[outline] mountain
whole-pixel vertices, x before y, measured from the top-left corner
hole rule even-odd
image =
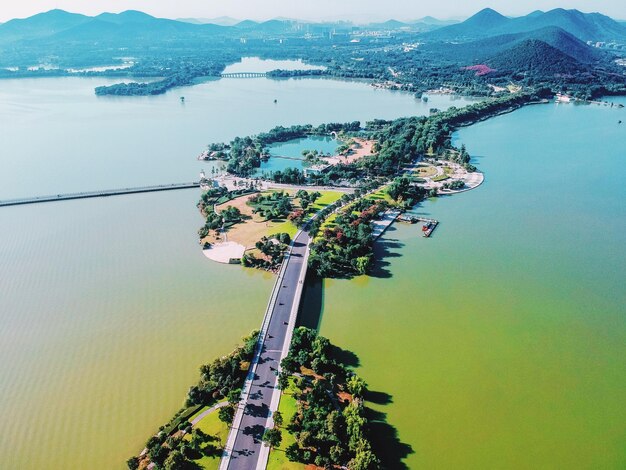
[[[213,24],[221,26],[233,26],[242,21],[240,20],[225,16],[215,18],[179,18],[175,21],[177,21],[194,24]]]
[[[513,19],[511,23],[508,27],[508,32],[521,32],[548,26],[557,26],[567,31],[582,40],[603,41],[622,38],[626,38],[626,29],[625,27],[609,17],[598,13],[583,13],[577,10],[566,10],[559,8],[544,13],[540,15],[531,15],[524,17]]]
[[[499,53],[508,50],[520,44],[535,41],[539,41],[548,45],[573,58],[582,63],[593,63],[602,59],[605,54],[589,46],[563,29],[554,26],[550,26],[537,30],[528,32],[496,36],[468,43],[462,45],[465,49],[475,51],[485,57]]]
[[[274,19],[263,22],[257,22],[250,20],[245,20],[240,22],[232,27],[243,31],[268,34],[281,34],[293,30],[295,22],[291,21]]]
[[[458,43],[433,42],[425,44],[420,48],[423,54],[427,54],[435,59],[447,61],[450,65],[459,66],[468,66],[486,64],[494,68],[502,67],[505,60],[508,67],[515,67],[514,56],[523,52],[522,57],[536,57],[535,53],[529,53],[524,50],[535,51],[545,49],[543,45],[550,46],[549,53],[545,61],[556,60],[562,70],[565,61],[560,55],[566,56],[574,61],[581,70],[598,64],[605,65],[611,60],[608,53],[589,46],[577,38],[558,27],[548,27],[529,32],[495,36],[478,40]],[[559,52],[558,58],[553,52],[552,48]],[[572,70],[569,64],[565,70]],[[523,68],[513,69],[522,72]]]
[[[167,19],[157,18],[142,12],[131,10],[118,13],[103,13],[95,17],[91,17],[69,13],[59,10],[54,10],[22,20],[14,20],[0,26],[0,45],[18,41],[29,41],[36,40],[45,41],[46,45],[69,43],[77,44],[86,41],[96,41],[109,44],[124,45],[131,41],[157,42],[167,40],[183,38],[183,39],[209,37],[224,33],[225,27],[211,24],[198,25]]]
[[[428,39],[448,41],[476,39],[493,36],[527,32],[547,27],[558,27],[568,32],[583,41],[599,41],[622,40],[626,39],[626,27],[607,16],[597,13],[583,13],[577,10],[554,9],[547,12],[535,11],[526,16],[515,18],[508,18],[491,9],[484,9],[461,23],[441,28],[425,35]]]
[[[381,23],[371,23],[367,25],[367,28],[375,29],[394,30],[405,28],[409,27],[410,25],[406,23],[396,20],[392,19]]]
[[[588,71],[588,67],[552,46],[542,41],[534,39],[527,39],[509,49],[498,54],[485,62],[488,66],[501,72],[504,71],[521,72],[536,76],[553,76],[557,74],[579,74]]]
[[[442,27],[459,23],[459,21],[455,20],[441,20],[437,18],[430,16],[426,16],[416,20],[411,21],[410,23],[416,24],[416,23]]]
[[[113,13],[103,13],[93,18],[94,19],[116,24],[128,24],[130,23],[137,24],[141,23],[146,24],[150,23],[158,19],[148,14],[139,11],[129,10],[117,14]],[[172,20],[162,20],[165,21],[174,21]]]
[[[23,19],[14,19],[0,25],[0,42],[8,42],[19,39],[35,39],[51,35],[75,26],[82,24],[91,20],[91,18],[84,15],[71,13],[61,10],[52,10],[47,12],[42,13]]]

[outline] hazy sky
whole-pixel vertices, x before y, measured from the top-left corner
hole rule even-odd
[[[579,9],[586,12],[597,11],[621,19],[626,19],[626,0],[620,0],[494,0],[436,0],[431,1],[415,0],[152,0],[0,0],[0,21],[6,21],[12,18],[23,17],[56,8],[92,15],[106,11],[117,12],[129,9],[141,10],[156,16],[169,18],[188,17],[214,18],[221,16],[230,16],[241,19],[267,19],[279,16],[285,17],[316,20],[349,19],[357,21],[384,20],[392,18],[403,20],[414,19],[428,15],[444,18],[468,16],[488,5],[506,15],[516,15],[525,14],[537,9],[547,10],[558,7]]]

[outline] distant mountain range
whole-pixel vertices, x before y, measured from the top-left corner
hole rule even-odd
[[[311,23],[288,19],[277,19],[261,22],[223,17],[211,19],[193,18],[178,20],[161,19],[138,11],[126,11],[118,14],[104,13],[94,17],[57,10],[53,10],[23,19],[15,19],[0,25],[0,45],[16,41],[46,38],[50,40],[73,41],[117,38],[150,40],[186,37],[237,36],[243,31],[260,35],[279,35],[300,31],[304,25],[346,30],[355,26],[348,22],[324,23]],[[512,18],[504,16],[492,9],[486,8],[460,23],[428,17],[408,22],[391,19],[385,22],[359,26],[365,29],[416,32],[421,33],[426,41],[469,41],[498,36],[527,33],[552,27],[561,28],[582,41],[601,41],[626,40],[626,25],[598,13],[583,13],[577,10],[555,9],[547,12],[536,11],[522,17]]]
[[[169,37],[190,36],[210,36],[222,32],[224,27],[212,24],[198,25],[167,19],[156,18],[143,12],[130,10],[118,14],[110,13],[103,13],[94,17],[71,13],[61,10],[53,10],[39,14],[23,19],[15,19],[0,25],[0,45],[16,41],[30,41],[44,38],[49,42],[62,41],[72,41],[76,42],[98,40],[103,41],[150,40],[165,40]]]
[[[486,8],[461,23],[440,28],[425,35],[429,40],[445,40],[449,41],[477,39],[494,36],[529,32],[547,27],[558,27],[583,41],[603,41],[626,40],[626,25],[599,13],[583,13],[577,10],[554,9],[546,12],[536,11],[521,17],[511,18],[504,16],[492,9]]]
[[[94,17],[64,11],[56,9],[23,19],[14,19],[0,25],[0,45],[23,40],[29,41],[44,38],[54,41],[77,41],[98,39],[98,35],[103,35],[102,39],[109,39],[115,36],[121,39],[167,39],[168,35],[199,37],[238,35],[242,31],[257,34],[284,34],[297,31],[299,25],[317,26],[323,29],[347,30],[356,26],[348,22],[331,22],[317,23],[285,18],[280,18],[259,22],[251,20],[239,20],[231,17],[207,18],[183,18],[175,20],[157,18],[142,12],[131,10],[116,14],[112,13],[104,13]],[[402,22],[393,19],[382,23],[358,26],[360,28],[395,30],[403,29],[415,32],[426,32],[455,22],[426,17],[419,20],[408,22]]]
[[[305,34],[311,33],[324,40],[334,31],[343,33],[344,43],[349,44],[349,32],[367,30],[393,32],[392,36],[403,34],[422,43],[418,51],[432,54],[432,58],[463,66],[486,64],[493,68],[525,66],[537,69],[536,61],[542,61],[541,67],[547,67],[552,60],[559,70],[584,70],[601,62],[607,64],[614,59],[608,53],[587,45],[586,41],[620,41],[626,45],[626,25],[601,14],[559,9],[533,12],[523,17],[511,18],[504,16],[492,9],[484,9],[462,22],[452,24],[428,16],[408,23],[392,19],[381,23],[357,26],[349,22],[323,23],[305,23],[295,20],[283,18],[260,22],[249,20],[240,21],[230,17],[175,20],[157,18],[138,11],[126,11],[118,14],[104,13],[94,17],[55,10],[0,24],[0,56],[8,60],[30,62],[64,55],[70,47],[74,54],[84,57],[93,56],[95,44],[104,57],[112,51],[133,49],[143,54],[150,48],[160,48],[164,51],[177,47],[181,50],[193,51],[211,44],[227,43],[238,44],[241,37],[262,39],[283,37],[305,39]],[[387,35],[371,35],[375,38]]]
[[[194,24],[213,24],[223,26],[233,26],[242,21],[241,20],[225,16],[210,19],[206,18],[178,18],[177,21],[179,21]]]

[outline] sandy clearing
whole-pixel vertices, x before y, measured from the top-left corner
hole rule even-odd
[[[328,164],[333,165],[352,163],[366,156],[372,155],[372,148],[375,143],[375,140],[368,140],[360,138],[353,138],[356,144],[351,146],[352,151],[348,156],[338,155],[325,159]]]
[[[246,248],[238,243],[230,241],[228,242],[222,242],[214,244],[207,248],[203,249],[203,254],[208,258],[214,261],[221,263],[229,264],[231,259],[238,259],[242,258],[245,252]]]

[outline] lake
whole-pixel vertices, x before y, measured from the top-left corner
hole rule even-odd
[[[0,442],[0,468],[28,469],[125,468],[125,459],[140,451],[148,437],[182,405],[187,389],[198,379],[198,366],[230,351],[242,336],[259,327],[273,283],[272,276],[238,267],[213,264],[202,255],[195,232],[203,224],[195,206],[200,194],[193,190],[4,208],[0,209],[0,368],[0,420],[13,426],[4,430]],[[376,90],[362,82],[310,79],[286,80],[252,79],[215,80],[152,97],[96,97],[93,88],[116,82],[105,78],[72,78],[1,80],[0,98],[0,199],[196,180],[201,169],[210,170],[210,163],[195,160],[208,143],[269,130],[272,126],[389,118],[428,113],[428,107],[462,106],[467,100],[439,96],[427,105],[405,93]]]
[[[262,161],[257,173],[261,175],[265,173],[268,175],[272,172],[285,170],[287,168],[297,168],[301,170],[305,169],[303,151],[316,151],[321,154],[327,154],[334,155],[339,143],[336,139],[324,136],[309,136],[305,138],[294,139],[289,141],[273,144],[267,147],[270,157],[267,161]]]
[[[325,282],[322,299],[310,295],[311,306],[322,301],[321,334],[360,357],[359,371],[379,398],[370,406],[385,414],[388,422],[397,429],[400,442],[413,448],[405,463],[412,469],[453,468],[474,469],[497,468],[624,468],[626,459],[626,197],[621,169],[626,153],[626,124],[626,109],[551,104],[533,106],[466,128],[455,134],[455,143],[464,143],[486,178],[483,186],[467,193],[425,202],[415,212],[441,221],[430,240],[419,236],[419,226],[394,225],[378,247],[379,255],[386,255],[371,277]]]

